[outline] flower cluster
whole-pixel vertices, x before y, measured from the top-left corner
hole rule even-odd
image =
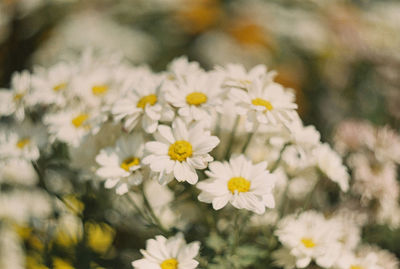
[[[269,226],[269,237],[278,239],[283,247],[265,246],[277,265],[286,268],[304,268],[313,262],[322,268],[349,269],[370,268],[381,269],[384,258],[396,266],[396,260],[382,250],[372,247],[366,251],[359,245],[361,224],[349,221],[339,210],[332,218],[326,218],[321,212],[334,211],[337,206],[332,200],[332,192],[339,200],[349,190],[350,176],[339,155],[326,143],[321,143],[319,132],[312,126],[304,126],[297,112],[294,93],[273,80],[276,73],[261,65],[248,70],[237,64],[230,64],[207,71],[183,57],[172,61],[166,71],[157,73],[144,66],[132,66],[117,55],[106,57],[87,50],[80,58],[57,64],[48,68],[38,67],[31,73],[24,71],[14,75],[9,89],[1,90],[0,114],[10,124],[0,127],[0,183],[43,187],[51,196],[57,192],[57,186],[48,189],[46,178],[57,170],[59,163],[53,164],[60,148],[66,150],[68,157],[64,168],[73,171],[79,180],[93,185],[97,188],[113,189],[115,211],[110,216],[130,215],[122,198],[127,198],[142,222],[163,234],[147,241],[146,250],[141,251],[144,257],[133,262],[133,268],[189,269],[196,268],[199,263],[210,268],[244,267],[258,260],[258,255],[250,260],[234,258],[245,252],[239,245],[241,232],[251,234],[249,227]],[[106,224],[97,226],[90,222],[82,224],[77,216],[82,213],[82,209],[73,214],[63,214],[78,223],[73,242],[83,239],[82,230],[88,230],[88,243],[95,252],[104,253],[111,243],[113,232],[98,244],[96,236],[110,230]],[[398,151],[388,139],[398,142],[398,137],[386,130],[361,140],[374,149],[376,161],[390,160],[392,166],[399,161]],[[184,235],[196,222],[199,226],[198,233],[204,235],[207,228],[212,239],[200,240],[208,247],[209,260],[198,258],[201,242],[185,243]],[[362,190],[363,199],[377,198],[381,190],[373,188],[368,192]],[[354,185],[355,192],[363,188],[365,177],[356,171],[355,176],[359,183]],[[232,229],[229,241],[216,243],[219,236],[225,235]],[[347,143],[337,149],[342,152],[351,148]],[[31,212],[37,215],[48,215],[49,210]],[[232,261],[218,257],[219,253],[232,257]],[[118,223],[117,217],[110,217],[110,223]],[[398,199],[398,192],[394,191],[393,200]]]

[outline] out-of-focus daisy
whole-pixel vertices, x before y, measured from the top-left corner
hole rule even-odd
[[[93,68],[88,70],[82,71],[79,77],[75,78],[71,86],[71,90],[78,96],[80,97],[85,104],[87,106],[96,108],[102,105],[104,110],[106,105],[112,104],[118,96],[118,90],[115,84],[114,77],[114,73],[104,66],[100,68]]]
[[[317,165],[321,172],[325,174],[328,178],[337,183],[340,187],[343,192],[347,191],[349,187],[349,175],[346,168],[343,164],[340,156],[336,152],[332,150],[328,144],[324,143],[319,146],[313,150],[313,155],[317,164]]]
[[[263,214],[265,211],[265,207],[273,208],[275,204],[274,198],[272,193],[275,182],[275,176],[269,173],[266,162],[262,162],[255,165],[243,155],[231,158],[229,162],[212,162],[209,166],[210,171],[205,172],[210,178],[197,184],[197,187],[202,191],[198,197],[201,202],[212,203],[214,209],[218,210],[222,208],[229,202],[235,207],[241,209],[245,209],[253,211],[258,214]]]
[[[40,154],[38,149],[43,146],[46,142],[47,138],[47,134],[45,130],[42,125],[38,124],[35,125],[28,121],[25,121],[17,127],[6,131],[0,131],[0,158],[21,158],[27,160],[37,160]]]
[[[178,76],[184,77],[187,75],[200,73],[204,71],[200,66],[198,62],[189,62],[187,58],[187,57],[182,56],[173,60],[168,66],[168,71],[166,76],[167,80],[171,80],[171,81],[175,80]]]
[[[255,124],[271,124],[273,125],[281,123],[286,124],[290,123],[296,116],[296,112],[297,106],[294,102],[294,96],[292,92],[286,90],[279,84],[271,82],[265,85],[261,79],[253,81],[247,91],[240,89],[232,89],[229,94],[230,99],[236,104],[236,109],[237,113],[247,115],[247,123],[248,129],[253,128]]]
[[[129,191],[129,186],[141,184],[143,176],[141,169],[141,159],[143,155],[144,145],[142,136],[139,133],[134,135],[128,135],[120,137],[117,141],[115,147],[109,147],[102,149],[96,157],[96,161],[100,166],[96,172],[98,176],[106,180],[105,185],[106,188],[116,188],[116,193],[120,195],[124,194]]]
[[[222,103],[221,96],[223,92],[221,88],[222,77],[215,73],[196,73],[198,74],[193,74],[182,77],[181,76],[177,77],[174,83],[167,84],[166,91],[166,100],[178,109],[178,114],[189,122],[193,120],[197,121],[202,120],[209,119],[212,112],[216,110]]]
[[[35,71],[36,71],[32,77],[32,84],[33,90],[32,95],[32,99],[36,103],[50,105],[54,104],[60,106],[64,105],[66,101],[65,97],[70,86],[73,73],[77,70],[72,65],[64,62],[61,62],[47,69],[45,68],[36,68]]]
[[[32,186],[36,184],[38,180],[38,176],[35,170],[30,161],[24,159],[12,158],[13,159],[8,159],[0,161],[0,183],[5,183],[13,185],[19,185]]]
[[[254,81],[262,80],[266,83],[272,82],[273,77],[277,74],[273,71],[267,73],[267,69],[265,65],[258,65],[247,71],[242,65],[238,64],[227,64],[225,68],[217,67],[217,70],[222,73],[225,77],[224,85],[228,87],[233,87],[247,89],[252,85]]]
[[[336,266],[333,268],[342,269],[385,269],[389,267],[382,267],[378,265],[378,258],[376,254],[371,252],[365,255],[355,255],[357,254],[350,252],[344,253],[346,254],[341,255],[340,259],[338,259]]]
[[[169,107],[164,101],[164,97],[160,89],[161,77],[151,74],[149,70],[148,72],[139,72],[143,75],[141,77],[127,83],[123,87],[128,89],[125,95],[114,104],[111,111],[116,121],[123,121],[124,128],[128,131],[132,131],[135,126],[141,121],[143,129],[148,133],[154,133],[158,126],[159,120],[171,121],[174,115],[173,111]]]
[[[144,258],[132,262],[132,266],[137,269],[193,269],[197,267],[198,263],[194,258],[199,254],[200,242],[193,242],[187,245],[181,233],[180,233],[175,236],[168,239],[160,235],[155,237],[155,239],[148,239],[146,245],[146,250],[140,250],[144,257]]]
[[[25,108],[32,104],[29,99],[29,95],[31,88],[31,77],[29,71],[24,71],[20,73],[17,72],[13,74],[11,81],[11,90],[4,89],[0,91],[0,116],[7,116],[13,114],[18,121],[22,121],[25,117]]]
[[[155,135],[156,141],[146,143],[145,148],[150,154],[143,159],[143,163],[150,165],[151,170],[159,173],[159,181],[163,184],[169,182],[174,177],[179,181],[186,181],[194,185],[199,179],[195,169],[205,169],[209,162],[214,159],[208,153],[219,144],[219,139],[215,136],[211,136],[209,131],[204,131],[202,124],[197,124],[192,126],[188,126],[179,118],[172,123],[172,128],[164,125],[160,125]]]
[[[44,119],[44,123],[49,126],[48,127],[49,132],[53,139],[57,139],[61,141],[76,147],[80,144],[83,138],[91,132],[95,132],[98,127],[98,120],[102,121],[93,112],[83,109],[75,109],[77,108],[52,114],[47,114]]]
[[[400,263],[397,257],[392,253],[384,249],[380,249],[378,246],[370,245],[364,245],[360,247],[360,248],[357,252],[360,256],[364,257],[368,257],[368,255],[375,255],[377,259],[377,265],[381,267],[379,268],[390,269],[398,269],[400,264]]]
[[[307,211],[298,216],[298,217],[291,215],[281,220],[275,233],[284,247],[288,249],[292,255],[296,258],[296,266],[299,268],[304,268],[308,266],[312,260],[324,268],[328,268],[332,266],[337,256],[340,246],[338,239],[340,234],[338,230],[333,223],[326,220],[323,215],[313,211]]]

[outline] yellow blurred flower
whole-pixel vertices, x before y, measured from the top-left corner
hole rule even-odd
[[[221,11],[220,4],[218,0],[189,0],[182,3],[182,8],[177,11],[176,18],[178,22],[185,31],[192,34],[196,34],[204,31],[215,25],[221,16],[222,12]]]
[[[115,235],[115,231],[108,225],[104,223],[85,222],[85,228],[87,235],[87,243],[90,248],[94,251],[102,254],[106,252],[109,248],[113,241]]]
[[[54,257],[53,260],[53,268],[56,269],[74,269],[74,268],[70,262],[65,260],[58,257]]]

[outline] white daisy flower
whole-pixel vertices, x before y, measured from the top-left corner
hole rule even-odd
[[[161,77],[151,74],[150,71],[146,72],[140,71],[142,75],[141,78],[137,78],[133,81],[129,80],[122,88],[129,88],[129,89],[124,97],[116,101],[112,108],[111,112],[113,115],[115,121],[123,121],[123,125],[126,130],[130,132],[141,121],[143,129],[148,133],[153,133],[157,130],[158,124],[160,120],[167,121],[171,121],[174,116],[172,109],[165,103],[163,94],[160,89]]]
[[[45,128],[41,125],[35,125],[29,121],[25,121],[15,128],[5,131],[0,131],[0,158],[21,158],[27,160],[31,160],[35,161],[40,157],[39,148],[43,146],[46,142],[47,136]]]
[[[78,147],[81,142],[89,133],[93,133],[97,131],[99,122],[97,121],[102,121],[98,116],[91,111],[86,110],[82,109],[70,109],[72,110],[63,111],[53,114],[49,114],[44,117],[44,123],[48,126],[48,130],[53,140],[57,139],[70,145],[74,147]]]
[[[202,120],[211,119],[211,114],[222,105],[221,95],[224,93],[221,88],[222,77],[216,73],[202,73],[188,75],[184,77],[180,76],[176,78],[175,82],[167,84],[166,91],[166,100],[175,107],[178,108],[178,114],[188,122],[195,120],[197,121]]]
[[[175,177],[179,181],[186,181],[193,185],[199,180],[195,169],[205,169],[209,162],[213,160],[212,156],[207,154],[219,144],[220,140],[215,136],[211,136],[209,131],[205,131],[200,123],[189,127],[179,118],[172,123],[172,128],[164,125],[160,125],[155,135],[156,141],[146,143],[145,148],[150,154],[143,159],[143,163],[150,165],[151,170],[159,173],[159,179],[160,183],[164,184],[170,181]]]
[[[168,66],[168,71],[169,71],[166,77],[169,80],[174,80],[178,77],[180,76],[184,77],[187,75],[200,73],[205,71],[200,67],[200,66],[198,62],[189,62],[187,58],[188,57],[183,56],[173,60]]]
[[[32,100],[37,103],[48,105],[54,104],[60,106],[64,105],[66,101],[65,95],[67,95],[66,91],[68,91],[71,83],[72,76],[76,70],[72,65],[64,62],[61,62],[47,69],[45,68],[36,68],[35,72],[32,76],[32,85],[33,89],[32,96]]]
[[[223,74],[225,78],[224,85],[228,87],[233,87],[247,89],[252,85],[254,81],[262,80],[266,83],[272,82],[272,81],[276,74],[276,72],[274,71],[267,72],[267,69],[265,65],[258,65],[247,71],[242,65],[238,64],[227,64],[226,67],[217,67],[216,69]]]
[[[22,121],[25,117],[25,109],[28,105],[32,105],[29,99],[29,95],[31,88],[31,77],[29,71],[24,71],[19,73],[17,72],[13,74],[11,81],[11,90],[4,89],[0,90],[0,116],[7,116],[13,114],[18,121]]]
[[[193,120],[197,121],[210,119],[213,112],[222,105],[221,95],[224,93],[221,88],[222,77],[215,73],[206,73],[191,74],[184,77],[180,76],[176,78],[175,82],[167,84],[166,91],[166,100],[178,109],[178,114],[188,122]]]
[[[84,72],[78,77],[74,79],[71,86],[71,90],[73,91],[76,96],[80,97],[87,106],[96,108],[102,106],[106,106],[114,103],[114,102],[118,96],[117,88],[115,84],[114,77],[114,73],[109,68],[103,67],[101,68],[96,68],[90,69]]]
[[[202,191],[198,197],[199,200],[206,203],[212,203],[214,209],[218,210],[224,207],[229,202],[235,207],[239,209],[246,209],[262,215],[265,211],[265,207],[272,208],[276,205],[272,193],[276,179],[274,175],[269,173],[266,162],[262,162],[255,165],[243,155],[238,156],[231,158],[229,162],[212,162],[209,166],[210,171],[205,172],[210,178],[197,184],[197,187]]]
[[[338,260],[336,266],[333,268],[338,269],[382,269],[387,268],[385,264],[383,268],[382,267],[378,265],[378,257],[375,253],[371,252],[370,253],[366,253],[366,255],[357,255],[351,252],[347,252],[347,253],[341,255],[341,256]]]
[[[308,266],[313,259],[319,266],[325,268],[330,268],[335,261],[342,245],[339,242],[340,231],[336,227],[335,223],[327,221],[323,216],[323,215],[313,211],[307,211],[298,216],[298,217],[291,215],[281,220],[275,233],[284,247],[290,250],[290,254],[296,258],[296,266],[299,268],[304,268]]]
[[[294,96],[292,92],[285,90],[279,83],[270,83],[266,85],[263,84],[262,80],[255,80],[250,86],[247,91],[240,89],[232,89],[229,95],[230,99],[236,104],[236,110],[238,114],[247,115],[247,128],[250,129],[254,127],[254,125],[261,124],[268,124],[273,125],[282,123],[286,125],[290,123],[296,116],[297,105],[294,101]]]
[[[189,244],[186,244],[182,234],[180,233],[175,236],[168,239],[160,235],[155,237],[155,239],[149,239],[146,243],[146,250],[140,250],[144,257],[144,258],[132,262],[132,266],[137,269],[192,269],[197,268],[198,262],[194,258],[199,254],[200,243],[196,241]]]
[[[139,133],[134,135],[126,135],[119,138],[116,143],[116,147],[109,147],[102,149],[96,157],[96,161],[100,166],[95,173],[100,177],[106,180],[105,185],[106,188],[115,188],[117,194],[121,195],[127,193],[130,186],[139,184],[142,182],[143,176],[141,169],[141,160],[144,148],[143,138]]]
[[[324,143],[319,146],[313,150],[313,154],[318,167],[322,173],[324,173],[328,178],[337,183],[340,187],[342,191],[346,192],[349,187],[349,175],[347,171],[347,168],[343,165],[342,160],[338,153],[332,150],[328,144]]]
[[[31,161],[25,159],[11,158],[12,159],[0,160],[0,183],[7,183],[13,185],[13,186],[18,185],[33,186],[37,184],[38,180],[38,176],[33,166],[32,165]]]

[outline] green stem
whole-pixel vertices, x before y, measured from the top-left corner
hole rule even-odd
[[[238,125],[239,125],[240,118],[238,115],[235,120],[234,125],[232,131],[228,140],[227,149],[224,156],[224,160],[228,160],[228,159],[231,155],[232,148],[234,140]]]
[[[271,168],[270,171],[271,173],[275,171],[278,167],[282,158],[283,153],[286,148],[292,143],[288,142],[287,143],[286,142],[280,151],[279,156],[277,160]]]
[[[316,190],[317,189],[319,184],[321,181],[321,180],[319,177],[318,179],[310,193],[308,195],[305,201],[301,211],[302,212],[308,209],[312,201],[313,195]]]
[[[249,133],[247,137],[244,145],[241,152],[244,154],[245,154],[248,147],[252,139],[252,138],[256,132],[258,128],[258,124],[254,124],[253,130]]]
[[[145,206],[150,215],[154,222],[153,223],[158,227],[161,232],[167,235],[170,233],[162,224],[158,217],[156,215],[151,205],[148,200],[144,191],[143,187],[142,186],[141,191],[142,195]]]

